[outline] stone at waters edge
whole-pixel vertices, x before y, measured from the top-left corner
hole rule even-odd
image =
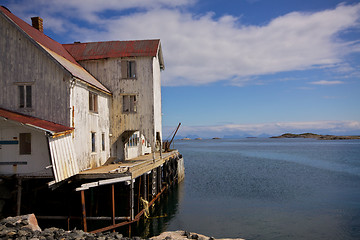
[[[110,232],[100,233],[94,234],[75,229],[71,231],[67,231],[55,227],[47,228],[42,231],[38,224],[37,220],[34,214],[30,214],[21,216],[10,217],[0,220],[0,239],[12,239],[35,240],[41,240],[46,239],[50,240],[54,239],[59,239],[76,240],[81,239],[90,240],[94,239],[101,240],[110,240],[114,239],[129,240],[143,240],[142,238],[138,237],[127,238],[116,232]],[[185,240],[189,239],[206,240],[215,240],[215,238],[211,237],[210,238],[200,234],[192,233],[185,231],[173,231],[171,232],[164,232],[158,236],[152,237],[151,240]]]

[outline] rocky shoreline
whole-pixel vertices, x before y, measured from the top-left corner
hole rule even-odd
[[[327,135],[323,135],[311,133],[306,133],[298,134],[286,133],[279,136],[274,136],[269,138],[312,138],[320,140],[347,140],[360,139],[360,136],[345,136]]]
[[[34,214],[30,214],[21,216],[4,218],[0,222],[0,239],[9,239],[32,240],[53,240],[57,239],[68,240],[141,240],[143,239],[139,237],[125,237],[121,234],[116,232],[95,233],[88,233],[81,230],[77,230],[65,231],[65,230],[53,227],[42,230],[38,225],[37,220]],[[215,240],[215,238],[185,231],[174,231],[172,232],[165,232],[158,236],[151,238],[153,240],[185,240],[189,239],[208,240]],[[225,238],[220,240],[226,240]]]

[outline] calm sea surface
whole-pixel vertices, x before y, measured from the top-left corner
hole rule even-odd
[[[165,205],[162,209],[158,209],[153,215],[159,215],[147,224],[153,234],[159,234],[155,231],[176,230],[185,230],[199,233],[217,238],[229,237],[234,238],[238,237],[249,239],[360,239],[360,140],[326,141],[310,139],[257,139],[215,140],[202,140],[180,141],[175,142],[175,146],[184,156],[186,172],[185,181],[163,200]]]

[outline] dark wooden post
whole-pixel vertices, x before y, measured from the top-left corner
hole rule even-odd
[[[112,210],[112,222],[114,226],[115,224],[115,188],[113,183],[111,186],[111,194]],[[115,228],[113,231],[115,232]]]
[[[21,212],[21,202],[22,186],[22,179],[20,178],[18,178],[17,187],[17,209],[16,213],[18,217],[19,216]]]
[[[161,192],[162,186],[161,187],[162,182],[161,184],[162,180],[161,178],[162,174],[162,170],[160,165],[157,169],[157,192]]]
[[[143,197],[144,195],[144,200],[147,200],[147,174],[146,173],[143,175],[144,179],[144,189],[143,192],[144,190]]]
[[[130,181],[131,182],[130,185],[130,217],[131,221],[134,220],[134,183],[132,178]]]
[[[85,197],[84,190],[81,190],[81,198],[82,208],[82,212],[83,228],[84,232],[87,232],[87,228],[86,215],[85,200]]]
[[[141,191],[141,177],[137,178],[139,179],[138,182],[139,187],[138,188],[138,208],[137,213],[141,212],[140,211],[140,205]]]

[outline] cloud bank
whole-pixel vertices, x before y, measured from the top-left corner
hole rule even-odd
[[[360,135],[360,121],[317,121],[315,122],[281,122],[257,124],[231,124],[212,126],[181,126],[178,135],[185,136],[198,136],[206,138],[230,136],[236,136],[240,137],[253,136],[269,135],[271,136],[280,135],[287,132],[296,133],[301,133],[310,132],[320,134],[349,135]],[[175,127],[164,127],[164,136],[168,136]]]
[[[104,2],[95,0],[67,1],[56,0],[52,1],[34,0],[32,4],[14,4],[9,6],[13,12],[27,18],[34,15],[41,15],[45,20],[45,28],[51,29],[60,34],[68,35],[71,41],[98,41],[161,38],[165,60],[166,70],[163,75],[164,85],[172,86],[185,85],[201,85],[221,81],[225,81],[237,86],[242,86],[258,76],[282,72],[318,68],[340,68],[346,64],[344,58],[348,53],[360,52],[360,45],[358,41],[352,42],[343,40],[340,36],[342,32],[350,30],[359,24],[360,14],[360,4],[352,5],[339,4],[336,8],[317,12],[293,12],[276,18],[264,25],[242,25],[240,17],[231,15],[217,16],[213,13],[208,13],[200,16],[193,14],[190,10],[195,1],[189,0],[156,0],[152,1],[142,0],[123,1],[111,0]],[[350,67],[346,70],[350,72],[355,70]],[[75,22],[80,21],[82,25]]]

